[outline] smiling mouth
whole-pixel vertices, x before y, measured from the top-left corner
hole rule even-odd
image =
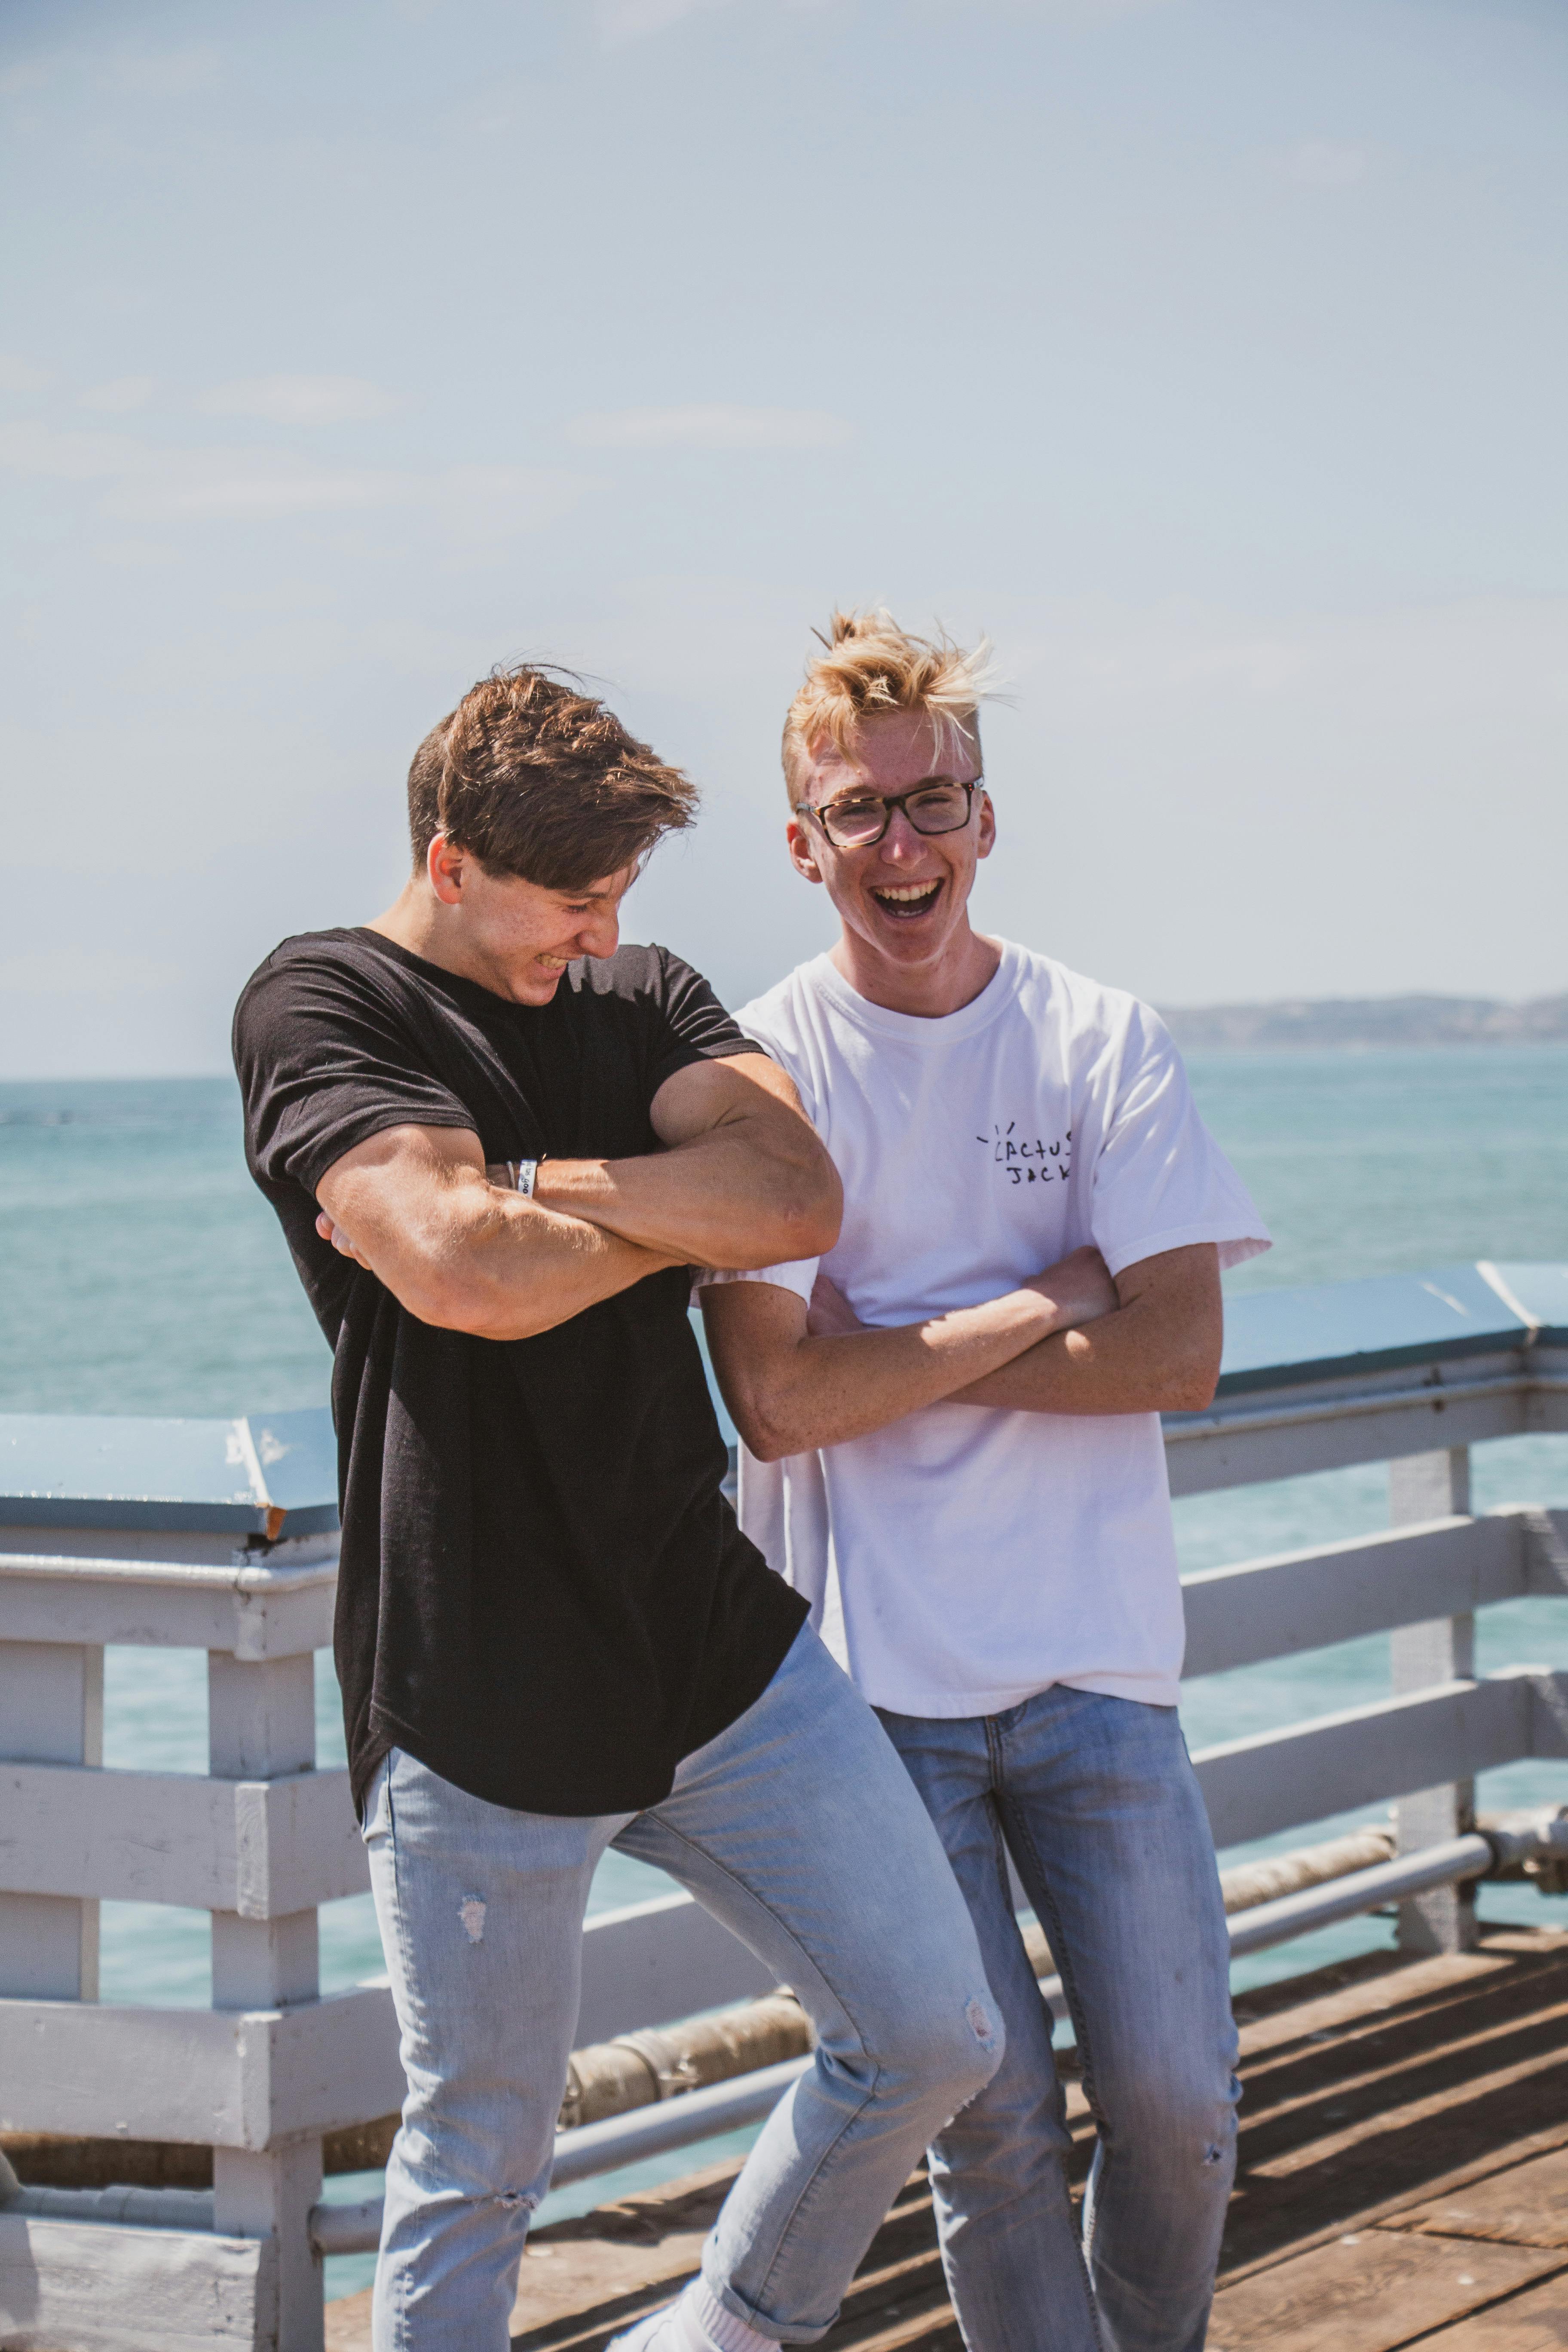
[[[880,908],[895,920],[907,921],[922,916],[934,907],[942,887],[942,877],[930,882],[873,888],[871,894]]]

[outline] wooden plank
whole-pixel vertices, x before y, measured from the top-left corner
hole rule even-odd
[[[1185,1676],[1190,1678],[1521,1597],[1530,1588],[1526,1567],[1524,1511],[1510,1510],[1479,1518],[1450,1517],[1398,1530],[1258,1559],[1188,1577],[1182,1585],[1186,1627]]]
[[[1562,2265],[1561,2254],[1504,2244],[1467,2242],[1373,2231],[1347,2233],[1332,2243],[1279,2263],[1239,2284],[1221,2289],[1215,2299],[1206,2340],[1213,2352],[1253,2352],[1266,2344],[1271,2352],[1385,2352],[1492,2304]]]
[[[1477,2316],[1441,2329],[1427,2339],[1435,2352],[1561,2352],[1568,2344],[1568,2278],[1561,2273],[1550,2281]]]
[[[1568,2148],[1562,2148],[1492,2175],[1454,2194],[1430,2200],[1382,2224],[1389,2230],[1415,2231],[1455,2238],[1505,2241],[1513,2244],[1549,2249],[1568,2249]]]
[[[146,1901],[233,1912],[255,1920],[287,1916],[369,1887],[368,1859],[355,1821],[347,1772],[335,1769],[292,1773],[270,1781],[215,1780],[194,1774],[159,1774],[45,1764],[0,1764],[0,1887],[30,1894]]]
[[[1568,2019],[1560,2011],[1534,2032],[1520,2032],[1480,2052],[1436,2048],[1425,2067],[1407,2068],[1404,2079],[1383,2092],[1376,2084],[1352,2083],[1289,2110],[1279,2110],[1243,2126],[1241,2174],[1227,2231],[1227,2262],[1239,2267],[1271,2259],[1287,2248],[1419,2201],[1445,2177],[1489,2151],[1500,2153],[1531,2133],[1554,2129],[1568,2110]],[[1489,2068],[1488,2055],[1510,2062]]]
[[[1332,1713],[1271,1732],[1215,1745],[1194,1757],[1217,1846],[1227,1846],[1519,1759],[1531,1753],[1533,1696],[1529,1674],[1516,1674],[1457,1684]]]
[[[52,2352],[65,2345],[79,2352],[245,2352],[276,2339],[275,2243],[195,2232],[19,2217],[0,2210],[0,2336],[8,2352]]]
[[[386,1988],[368,1986],[279,2011],[238,2012],[80,2005],[57,2001],[0,2000],[0,2129],[184,2141],[259,2151],[289,2134],[326,2131],[374,2119],[399,2106],[405,2091],[391,1993]]]

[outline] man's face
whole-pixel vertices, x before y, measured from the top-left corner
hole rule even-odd
[[[958,935],[967,933],[966,908],[979,858],[988,856],[995,835],[989,795],[973,793],[968,821],[960,831],[921,835],[902,810],[893,811],[882,839],[863,848],[843,848],[829,842],[812,811],[853,799],[906,793],[928,783],[973,782],[981,773],[978,739],[971,732],[956,750],[941,748],[933,723],[921,713],[892,713],[867,722],[847,761],[830,743],[820,748],[808,768],[801,803],[788,827],[789,848],[798,871],[824,883],[847,932],[893,966],[910,971],[938,965]]]
[[[580,892],[553,890],[509,874],[489,870],[440,835],[431,845],[426,870],[437,898],[458,914],[464,972],[497,993],[521,1004],[542,1005],[551,1002],[569,961],[583,957],[605,958],[614,953],[618,943],[618,907],[635,877],[635,867],[600,880]]]

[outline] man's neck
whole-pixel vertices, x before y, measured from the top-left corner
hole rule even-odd
[[[411,878],[392,906],[364,927],[440,969],[493,988],[493,981],[483,972],[472,970],[450,925],[441,919],[445,909],[422,877]]]
[[[930,964],[902,968],[879,954],[856,933],[846,928],[829,955],[836,970],[859,995],[879,1007],[917,1018],[940,1019],[963,1009],[981,994],[997,971],[1002,959],[1002,942],[973,931],[966,922]]]

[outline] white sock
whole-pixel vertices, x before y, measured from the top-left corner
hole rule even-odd
[[[700,2273],[687,2286],[675,2309],[687,2341],[684,2352],[784,2352],[777,2339],[765,2336],[722,2306]]]

